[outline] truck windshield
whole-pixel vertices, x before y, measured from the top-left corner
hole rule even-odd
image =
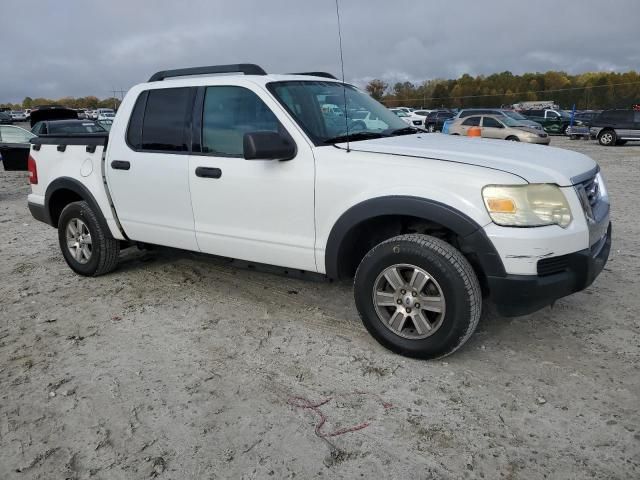
[[[352,86],[335,82],[313,81],[284,81],[268,83],[268,88],[316,144],[331,143],[332,139],[341,139],[348,135],[350,140],[355,141],[373,137],[370,133],[379,136],[414,133],[406,130],[407,124],[392,112],[365,93]],[[338,108],[322,108],[327,105],[337,106]]]

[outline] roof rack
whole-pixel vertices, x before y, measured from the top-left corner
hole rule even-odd
[[[228,65],[223,65],[196,67],[178,69],[161,71],[157,72],[150,77],[149,82],[161,81],[167,78],[195,75],[234,73],[242,73],[246,75],[266,75],[266,73],[260,66],[253,64],[232,64]]]
[[[296,73],[292,73],[289,75],[295,75],[312,76],[328,78],[333,79],[337,79],[333,74],[326,72],[300,72]]]

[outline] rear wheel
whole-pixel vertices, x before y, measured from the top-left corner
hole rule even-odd
[[[617,138],[615,131],[611,130],[605,130],[600,132],[598,136],[598,140],[601,146],[612,146],[616,144]]]
[[[377,341],[394,352],[411,357],[427,359],[442,357],[451,354],[466,342],[475,329],[480,317],[482,303],[479,282],[470,264],[460,252],[444,241],[427,235],[410,234],[394,237],[376,246],[365,256],[358,268],[354,284],[354,294],[357,308],[366,328]]]
[[[518,137],[516,136],[510,136],[506,138],[506,140],[511,141],[518,142],[520,141]]]
[[[118,240],[112,238],[101,226],[95,213],[87,203],[83,201],[69,203],[61,213],[58,224],[58,234],[60,247],[64,258],[71,269],[78,274],[86,276],[97,276],[110,272],[116,268],[120,249],[120,244]]]

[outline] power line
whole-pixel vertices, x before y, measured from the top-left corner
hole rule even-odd
[[[514,92],[508,92],[493,94],[486,94],[459,96],[437,97],[428,97],[412,98],[394,99],[382,100],[385,101],[392,102],[396,101],[435,100],[450,100],[457,99],[480,98],[491,97],[514,96],[531,94],[559,92],[583,90],[588,90],[596,88],[608,88],[617,86],[640,85],[640,82],[627,82],[625,83],[616,83],[604,85],[598,85],[577,87],[573,87],[558,89],[551,89],[534,91]]]

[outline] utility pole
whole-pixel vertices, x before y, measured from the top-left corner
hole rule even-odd
[[[117,110],[118,106],[117,101],[119,99],[121,104],[123,99],[126,92],[125,90],[121,89],[118,90],[115,89],[111,90],[114,103],[114,110]]]

